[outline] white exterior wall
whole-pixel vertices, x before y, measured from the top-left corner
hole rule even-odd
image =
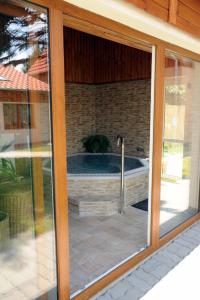
[[[40,116],[35,116],[35,127],[32,131],[33,136],[37,136],[36,132],[39,131],[38,134],[39,137],[37,141],[35,138],[34,142],[37,143],[47,142],[50,140],[49,133],[49,104],[47,103],[42,103],[36,104],[36,103],[32,105],[39,106],[39,109],[36,108],[36,111],[40,111]],[[0,133],[1,131],[0,138],[0,147],[1,147],[5,144],[5,140],[7,144],[8,143],[12,142],[16,145],[21,144],[26,144],[28,140],[29,130],[27,129],[4,129],[4,124],[3,103],[0,103]]]

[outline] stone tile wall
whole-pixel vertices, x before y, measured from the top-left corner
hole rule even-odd
[[[76,177],[68,177],[69,203],[71,208],[77,207],[76,211],[77,210],[81,216],[95,215],[99,215],[106,216],[116,214],[118,213],[118,207],[120,200],[120,175],[113,178],[106,177],[97,177],[90,178],[86,176]],[[131,205],[139,202],[144,200],[148,198],[148,183],[149,173],[147,168],[147,170],[130,175],[125,176],[125,202],[124,204],[125,208]]]
[[[66,117],[67,139],[67,148],[68,154],[71,154],[80,152],[84,152],[82,145],[81,140],[85,137],[96,132],[96,127],[95,120],[96,122],[95,111],[95,86],[88,84],[83,84],[67,83],[65,87],[66,103]]]
[[[110,152],[118,152],[119,150],[116,145],[116,136],[119,134],[125,137],[126,154],[139,156],[143,154],[137,152],[136,148],[140,146],[144,147],[146,156],[148,156],[149,148],[150,120],[150,106],[151,84],[151,80],[136,80],[132,81],[126,81],[114,83],[100,84],[95,85],[87,84],[80,84],[66,83],[66,105],[67,119],[66,119],[68,139],[68,154],[70,154],[84,151],[81,141],[83,137],[95,133],[104,134],[109,138],[111,145]]]

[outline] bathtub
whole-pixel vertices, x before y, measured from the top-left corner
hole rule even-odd
[[[105,154],[97,154],[79,153],[68,156],[68,192],[70,208],[78,212],[80,216],[92,216],[96,215],[103,216],[113,215],[118,213],[120,197],[120,155],[111,153]],[[149,166],[147,160],[125,155],[125,207],[147,199],[148,195]]]

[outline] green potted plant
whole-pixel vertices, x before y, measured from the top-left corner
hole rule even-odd
[[[0,162],[0,211],[8,215],[9,219],[10,235],[11,237],[15,236],[19,233],[23,232],[29,229],[32,224],[33,216],[32,191],[32,184],[29,176],[25,177],[18,175],[16,171],[16,166],[11,159],[1,159]]]
[[[96,135],[91,135],[82,139],[83,146],[86,152],[93,153],[105,153],[107,152],[110,145],[110,143],[107,137],[104,135],[94,134]]]

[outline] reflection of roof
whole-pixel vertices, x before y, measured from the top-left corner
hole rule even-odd
[[[30,75],[34,75],[43,73],[47,73],[48,72],[48,68],[47,53],[47,49],[41,56],[37,58],[37,59],[32,65],[28,71],[29,76]]]
[[[11,65],[5,66],[1,64],[0,67],[0,79],[1,77],[0,84],[0,90],[22,90],[43,91],[48,91],[48,84],[37,79],[33,77],[18,70],[12,66]]]

